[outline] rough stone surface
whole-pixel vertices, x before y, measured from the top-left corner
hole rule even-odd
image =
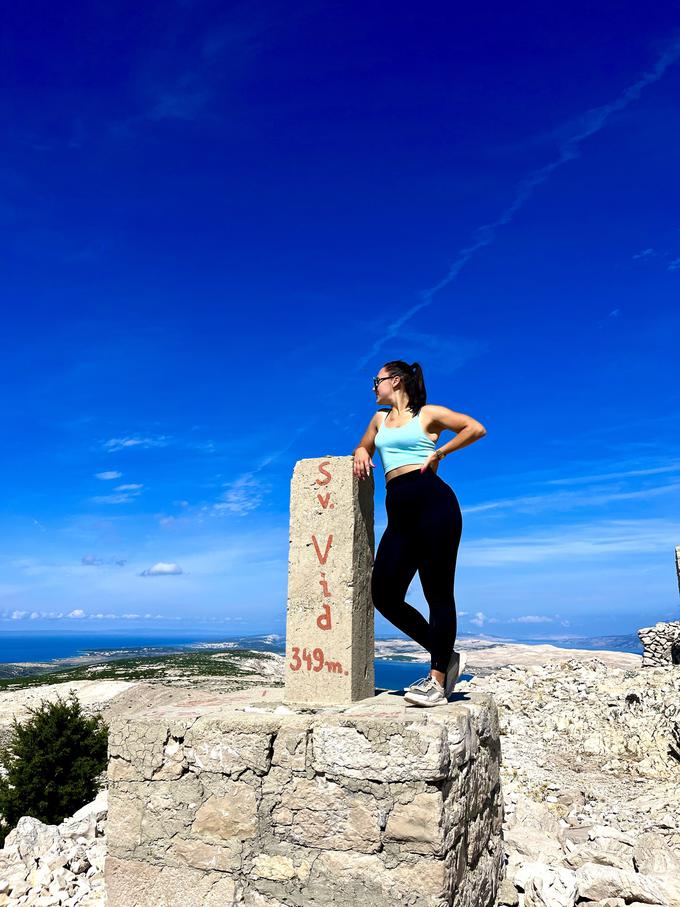
[[[644,647],[642,666],[646,667],[664,665],[680,665],[680,621],[658,622],[652,627],[638,629],[638,635]],[[680,547],[675,547],[675,561],[678,586],[680,591]]]
[[[635,902],[680,907],[680,758],[674,749],[674,731],[680,717],[680,669],[665,667],[625,670],[604,664],[599,657],[566,659],[562,663],[522,667],[513,665],[458,683],[457,692],[490,692],[498,706],[503,755],[501,777],[504,800],[503,836],[505,852],[504,885],[498,892],[496,907],[513,902],[512,886],[518,907],[573,905],[580,907],[628,907]]]
[[[104,869],[106,853],[105,823],[107,812],[107,790],[102,790],[95,799],[58,825],[46,825],[34,817],[23,816],[6,837],[4,846],[0,851],[0,905],[61,905],[67,907],[104,907],[106,900]]]
[[[148,907],[172,903],[181,889],[183,904],[322,905],[357,903],[377,907],[399,902],[417,907],[491,907],[499,885],[503,863],[499,728],[495,702],[487,695],[473,693],[432,710],[409,706],[400,695],[387,692],[350,705],[292,710],[280,690],[264,687],[243,693],[203,696],[198,707],[173,696],[167,704],[158,701],[112,720],[109,735],[109,802],[106,880],[109,907]]]
[[[285,697],[289,704],[343,704],[373,696],[374,690],[374,612],[370,592],[374,545],[373,512],[373,478],[363,481],[356,480],[352,471],[353,457],[333,457],[300,460],[295,465],[291,485],[289,568],[286,642]]]
[[[646,667],[680,665],[680,621],[672,622],[658,622],[652,627],[638,629],[638,635],[644,647],[642,666]]]

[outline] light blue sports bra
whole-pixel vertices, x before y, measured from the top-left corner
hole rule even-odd
[[[388,413],[385,413],[381,424],[374,440],[375,446],[379,453],[383,464],[385,474],[400,466],[412,464],[421,464],[435,451],[435,443],[424,431],[421,425],[419,412],[410,421],[401,426],[393,428],[384,425]]]

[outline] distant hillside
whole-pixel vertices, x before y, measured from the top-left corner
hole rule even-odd
[[[588,650],[593,649],[626,652],[643,655],[643,648],[637,634],[606,635],[590,637],[568,636],[533,637],[507,636],[495,636],[479,633],[481,634],[459,634],[459,639],[473,638],[477,639],[482,638],[486,639],[491,643],[511,642],[529,645],[541,645],[548,644],[564,648],[576,648]]]

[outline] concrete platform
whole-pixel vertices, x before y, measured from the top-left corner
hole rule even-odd
[[[386,691],[346,706],[292,707],[284,702],[284,687],[258,687],[220,695],[143,683],[115,700],[115,713],[109,712],[109,807],[106,876],[109,907],[264,905],[345,905],[355,898],[367,905],[395,904],[466,907],[491,907],[502,872],[502,800],[499,775],[500,743],[496,705],[488,694],[457,694],[448,705],[424,710],[405,702],[401,693]]]

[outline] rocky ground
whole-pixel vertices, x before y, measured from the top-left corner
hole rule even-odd
[[[457,696],[469,689],[492,692],[497,702],[501,721],[502,764],[501,771],[505,808],[506,879],[496,904],[524,907],[571,907],[576,904],[615,907],[640,903],[680,906],[680,752],[676,735],[680,718],[680,669],[673,667],[636,669],[612,668],[596,657],[574,658],[572,653],[559,663],[526,667],[511,665],[458,684]]]
[[[466,690],[491,691],[498,702],[502,735],[502,780],[505,808],[506,877],[495,905],[526,907],[640,907],[644,905],[680,906],[680,667],[640,669],[641,657],[617,652],[604,653],[529,646],[484,646],[470,650],[468,663],[476,676],[459,682],[455,696],[464,696]],[[106,791],[102,791],[97,801],[60,826],[44,826],[33,819],[23,818],[0,852],[0,905],[63,905],[89,907],[105,904],[102,858],[106,851]],[[135,681],[122,679],[55,684],[0,695],[0,725],[7,725],[13,714],[24,715],[28,704],[74,689],[86,708],[106,713],[115,711],[115,697]],[[252,656],[248,667],[256,672],[250,679],[242,676],[225,678],[159,674],[158,682],[226,689],[262,681],[261,671],[280,683],[284,660],[279,656]]]
[[[87,805],[59,825],[47,825],[31,817],[22,817],[15,829],[10,832],[0,853],[0,905],[40,905],[44,907],[76,907],[101,907],[106,904],[104,881],[104,865],[106,854],[105,822],[107,813],[107,795],[104,789],[91,804]]]
[[[526,666],[539,666],[563,662],[573,658],[583,661],[596,656],[606,664],[612,667],[637,669],[641,666],[642,656],[630,652],[599,649],[564,648],[550,644],[535,644],[529,645],[510,642],[500,642],[480,637],[463,637],[455,647],[466,653],[468,668],[474,673],[484,675],[497,668],[509,665]],[[376,639],[375,644],[376,658],[389,660],[429,662],[429,654],[415,642],[405,639]]]

